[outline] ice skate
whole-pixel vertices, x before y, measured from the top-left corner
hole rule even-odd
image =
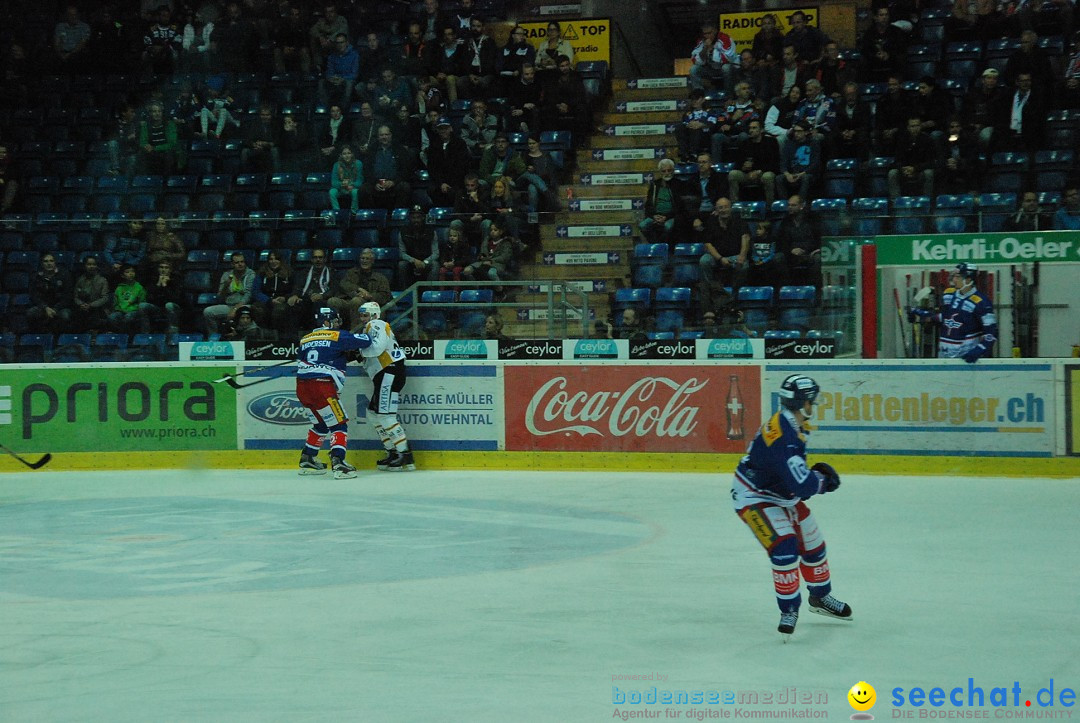
[[[357,475],[356,468],[342,459],[335,459],[333,462],[333,473],[335,479],[340,479],[355,478]]]
[[[313,456],[302,452],[299,464],[299,469],[298,473],[301,475],[322,475],[327,473],[327,465],[323,463]]]
[[[409,471],[414,471],[416,468],[413,457],[411,451],[407,451],[401,454],[402,462],[402,466],[404,470]]]
[[[381,471],[388,471],[392,463],[399,457],[399,453],[395,450],[390,450],[386,452],[386,456],[376,462],[376,468]]]
[[[796,626],[799,614],[797,610],[782,613],[779,625],[777,629],[781,633],[783,641],[786,644],[793,633]]]
[[[395,472],[415,470],[415,465],[410,451],[400,453],[395,452],[395,456],[387,464],[383,469],[387,471]]]
[[[820,598],[809,596],[809,608],[811,612],[836,619],[847,621],[852,621],[852,611],[849,605],[835,598],[830,594]]]

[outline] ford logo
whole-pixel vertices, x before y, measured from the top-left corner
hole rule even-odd
[[[247,405],[248,413],[253,417],[267,423],[281,425],[310,425],[312,421],[307,409],[292,394],[280,391],[261,395],[250,401]]]

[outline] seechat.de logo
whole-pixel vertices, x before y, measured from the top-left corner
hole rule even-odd
[[[711,340],[707,349],[707,358],[711,359],[722,358],[745,357],[752,357],[753,353],[749,339],[741,338],[736,338],[732,339],[715,339]]]
[[[596,359],[603,358],[614,359],[618,358],[618,348],[614,341],[610,339],[584,339],[576,341],[574,349],[574,359]]]
[[[311,425],[311,419],[307,411],[300,403],[293,394],[279,391],[261,395],[250,401],[247,405],[247,410],[251,416],[261,421],[277,425]]]

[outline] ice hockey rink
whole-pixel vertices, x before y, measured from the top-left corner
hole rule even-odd
[[[836,493],[810,501],[827,540],[835,594],[853,606],[855,621],[844,623],[804,612],[791,643],[782,645],[768,559],[730,508],[728,468],[713,474],[427,471],[399,474],[364,472],[354,480],[298,476],[292,471],[32,472],[0,475],[0,721],[600,721],[650,715],[654,719],[847,720],[854,713],[845,695],[863,680],[877,689],[876,719],[973,714],[992,719],[1080,716],[1062,703],[1062,690],[1080,688],[1080,576],[1074,563],[1080,479],[859,476],[839,465],[844,484]],[[960,688],[961,706],[892,706],[892,690]],[[985,691],[984,708],[969,704],[969,686]],[[1007,706],[990,705],[995,687],[1008,689]],[[1052,706],[1041,706],[1036,692],[1053,685]]]

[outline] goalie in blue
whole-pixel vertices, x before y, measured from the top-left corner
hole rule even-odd
[[[769,418],[755,436],[736,470],[731,490],[735,511],[765,549],[771,561],[776,598],[781,614],[778,630],[786,643],[795,629],[801,604],[800,573],[807,583],[810,611],[841,620],[852,620],[851,606],[832,596],[830,574],[824,539],[805,500],[815,495],[835,491],[840,485],[839,476],[831,466],[823,462],[806,467],[806,423],[811,417],[819,390],[817,383],[807,375],[793,374],[784,379],[779,390],[781,409]]]

